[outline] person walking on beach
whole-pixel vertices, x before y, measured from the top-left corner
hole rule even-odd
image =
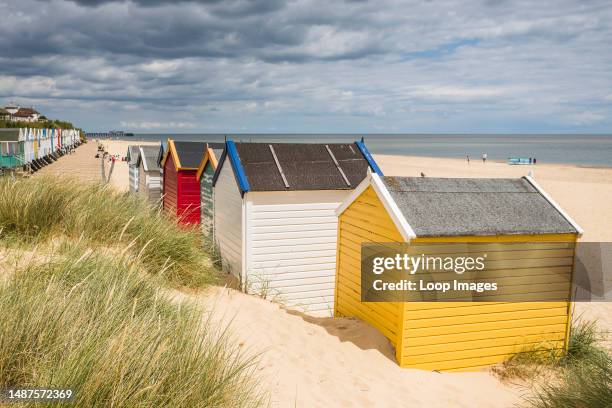
[[[467,156],[466,154],[467,162],[469,165],[470,163],[470,158],[469,153]]]
[[[487,158],[487,154],[485,153],[482,154],[482,159],[483,163],[486,163]]]

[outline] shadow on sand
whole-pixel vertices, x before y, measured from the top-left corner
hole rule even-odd
[[[305,322],[322,327],[332,336],[336,337],[341,342],[349,342],[363,350],[376,350],[395,363],[396,361],[394,349],[390,342],[384,335],[374,328],[361,320],[354,318],[341,317],[337,318],[329,317],[320,317],[312,316],[300,311],[282,307],[288,314],[302,318]]]

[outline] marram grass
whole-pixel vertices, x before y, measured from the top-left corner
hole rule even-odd
[[[129,193],[118,193],[110,187],[99,184],[83,184],[73,178],[37,177],[36,178],[12,180],[8,178],[0,178],[0,238],[17,242],[38,243],[60,236],[87,241],[92,245],[112,246],[116,245],[127,246],[129,251],[140,258],[149,272],[163,274],[172,284],[194,287],[201,286],[213,281],[215,275],[209,258],[203,251],[199,230],[181,227],[159,211],[150,207],[142,200]]]
[[[527,406],[534,408],[607,408],[612,407],[612,356],[599,353],[580,363],[574,363],[563,370],[559,378],[538,383],[533,395],[527,398]]]
[[[578,319],[572,327],[567,352],[550,351],[547,347],[536,348],[517,354],[500,366],[494,368],[494,372],[502,379],[515,379],[528,380],[533,387],[526,397],[524,406],[532,408],[612,408],[612,357],[609,351],[598,344],[609,334],[598,330],[595,322]]]
[[[612,407],[612,357],[609,350],[604,349],[598,343],[608,335],[598,330],[595,322],[578,319],[571,331],[567,353],[556,363],[560,368],[560,375],[556,379],[537,381],[534,394],[527,399],[528,406],[535,408],[606,408]]]
[[[80,245],[70,249],[61,244],[61,248],[47,258],[38,257],[25,266],[9,272],[9,277],[0,281],[0,387],[42,387],[73,388],[76,396],[72,405],[80,407],[259,407],[263,400],[252,377],[255,360],[242,355],[229,339],[226,328],[215,329],[198,308],[190,304],[170,302],[159,290],[157,279],[138,270],[142,264],[129,255],[117,256],[87,249]]]

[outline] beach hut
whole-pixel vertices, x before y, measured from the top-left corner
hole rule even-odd
[[[139,172],[138,161],[140,153],[140,145],[129,145],[127,151],[126,158],[128,163],[129,179],[129,191],[133,193],[138,192],[139,184]]]
[[[41,129],[40,147],[42,151],[42,155],[44,159],[47,163],[50,163],[49,154],[50,154],[48,129],[44,128],[45,129]]]
[[[38,162],[39,158],[40,160],[39,153],[39,130],[37,129],[32,129],[33,139],[33,146],[34,154],[33,159]]]
[[[199,165],[208,147],[208,142],[197,142],[175,141],[169,138],[166,152],[162,161],[163,177],[163,208],[167,213],[177,217],[180,224],[200,224],[200,187],[196,176]]]
[[[18,167],[24,164],[24,147],[25,141],[23,132],[17,128],[12,128],[8,129],[0,129],[0,167],[3,168],[11,168],[10,169]]]
[[[51,155],[53,159],[57,159],[56,148],[55,136],[54,129],[50,128],[51,129],[47,129],[47,130],[49,141],[48,146],[49,144],[50,155]]]
[[[196,176],[200,184],[200,201],[201,223],[201,227],[204,237],[212,241],[213,223],[213,180],[219,159],[221,158],[225,145],[220,144],[210,144],[200,163]]]
[[[161,198],[161,186],[162,182],[161,173],[161,169],[157,161],[159,150],[159,146],[140,146],[137,163],[139,175],[138,176],[139,183],[138,192],[142,196],[152,205],[159,205]]]
[[[477,179],[382,177],[372,173],[336,211],[339,217],[335,315],[360,318],[381,331],[395,347],[399,366],[431,370],[470,371],[500,362],[517,352],[534,347],[545,347],[561,351],[567,346],[571,314],[571,282],[576,240],[582,233],[581,228],[529,177],[517,179]],[[453,245],[489,252],[484,268],[478,275],[496,282],[506,282],[497,295],[487,295],[487,301],[449,301],[445,298],[438,302],[410,301],[362,301],[362,244],[398,242],[428,255],[436,245],[451,245],[445,251],[450,252]],[[529,299],[534,301],[509,301],[513,299]]]
[[[38,170],[39,168],[35,161],[34,136],[33,129],[27,128],[23,129],[25,140],[24,149],[25,163],[30,165],[34,170]]]
[[[167,141],[160,141],[160,143],[157,161],[158,159],[158,165],[160,168],[163,173],[163,165],[162,163],[165,156],[165,152],[167,151]]]
[[[66,152],[67,147],[66,132],[62,129],[57,129],[59,134],[59,137],[61,148],[62,153],[65,154]]]
[[[335,210],[367,175],[368,171],[381,172],[363,142],[342,144],[252,143],[236,143],[228,141],[214,177],[214,238],[220,252],[224,268],[233,274],[241,283],[243,290],[278,300],[289,306],[318,315],[331,315],[333,308],[337,221]]]
[[[160,187],[162,196],[163,196],[164,191],[163,180],[163,165],[162,163],[164,159],[165,155],[165,151],[167,151],[167,140],[165,141],[160,141],[160,144],[157,159],[157,164],[160,169],[160,174],[162,182]]]

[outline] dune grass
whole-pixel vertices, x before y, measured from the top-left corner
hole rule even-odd
[[[573,363],[561,371],[560,377],[552,380],[539,382],[536,386],[534,394],[526,399],[527,406],[534,408],[607,408],[612,407],[612,358],[604,353],[598,353],[579,363]]]
[[[524,380],[533,378],[553,368],[567,368],[587,362],[594,361],[599,361],[601,357],[608,355],[607,351],[598,345],[606,334],[598,331],[596,322],[577,319],[571,330],[567,351],[556,349],[545,343],[539,344],[514,355],[502,364],[493,368],[494,373],[502,380]]]
[[[607,334],[599,331],[595,322],[578,319],[571,331],[567,352],[562,352],[543,345],[518,353],[500,366],[494,368],[494,372],[503,380],[529,380],[529,384],[534,387],[525,399],[525,406],[532,408],[612,408],[612,358],[609,350],[602,348],[599,344]]]
[[[538,381],[533,395],[527,398],[526,402],[529,407],[536,408],[606,408],[612,407],[612,357],[609,350],[604,349],[598,344],[605,334],[598,330],[595,322],[579,321],[572,329],[567,353],[555,364],[560,368],[560,375],[556,378]]]
[[[226,328],[215,329],[198,308],[189,304],[172,302],[160,292],[159,278],[141,272],[142,263],[127,251],[121,256],[98,249],[92,250],[83,242],[64,242],[47,255],[38,257],[26,265],[11,272],[8,279],[0,280],[0,388],[15,386],[73,388],[76,394],[73,406],[84,407],[112,406],[117,407],[244,407],[259,406],[264,402],[256,384],[251,378],[254,360],[242,355],[229,339]],[[23,224],[19,228],[34,228]]]
[[[92,246],[127,245],[130,252],[139,256],[149,272],[163,274],[168,281],[176,285],[192,287],[202,286],[213,281],[215,277],[214,268],[208,256],[203,250],[199,231],[178,226],[174,220],[169,219],[159,211],[147,206],[144,201],[128,193],[118,193],[110,187],[99,184],[82,184],[75,179],[50,177],[37,177],[29,179],[11,180],[7,178],[0,179],[0,235],[6,242],[11,240],[29,244],[44,242],[58,236],[65,236],[88,241]]]

